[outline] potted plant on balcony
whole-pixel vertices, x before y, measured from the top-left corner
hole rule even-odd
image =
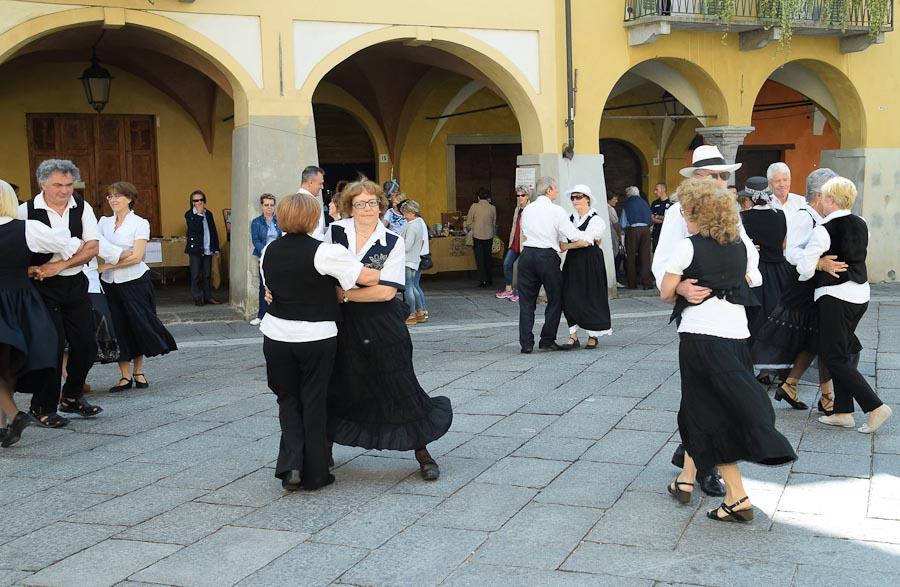
[[[762,19],[781,29],[781,47],[789,47],[794,23],[800,20],[815,20],[827,26],[839,26],[842,31],[846,30],[853,10],[865,11],[868,15],[869,34],[874,38],[881,32],[888,19],[892,0],[826,0],[822,2],[814,2],[810,0],[758,0],[758,15]]]

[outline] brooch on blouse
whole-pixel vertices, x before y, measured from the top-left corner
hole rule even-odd
[[[372,269],[378,270],[382,270],[390,254],[381,254],[376,254],[371,256],[365,266]]]

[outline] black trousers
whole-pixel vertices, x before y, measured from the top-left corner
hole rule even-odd
[[[289,343],[276,341],[265,337],[263,349],[266,361],[268,386],[277,396],[281,434],[281,438],[275,476],[282,479],[290,470],[301,470],[301,482],[305,485],[322,485],[328,474],[326,425],[327,407],[327,392],[336,354],[337,337],[305,343]]]
[[[540,344],[544,345],[555,342],[562,312],[562,275],[559,254],[553,249],[539,249],[532,247],[524,247],[518,261],[519,327],[520,346],[524,349],[531,349],[534,345],[533,330],[537,298],[541,285],[544,287],[548,301],[545,313],[545,320],[540,337]]]
[[[189,262],[191,285],[191,293],[194,301],[208,302],[212,298],[211,289],[211,255],[189,255]]]
[[[473,238],[473,246],[479,282],[484,283],[492,284],[493,268],[492,249],[493,239],[487,239],[485,240],[481,239]]]
[[[854,348],[860,348],[855,333],[856,327],[867,309],[868,303],[854,304],[827,295],[822,297],[816,302],[819,316],[819,329],[818,352],[819,361],[827,368],[832,378],[834,389],[834,413],[852,413],[854,409],[854,399],[858,403],[863,412],[867,413],[879,407],[883,403],[853,363]]]
[[[627,286],[632,289],[636,288],[638,283],[645,286],[650,286],[654,284],[651,274],[651,229],[648,225],[643,227],[629,227],[625,229],[626,269]]]
[[[55,333],[47,335],[57,337],[57,359],[56,368],[27,374],[17,383],[17,389],[32,394],[31,407],[42,413],[56,412],[60,394],[60,381],[63,355],[67,342],[69,349],[67,368],[67,377],[61,392],[65,397],[78,398],[83,397],[83,387],[90,369],[96,357],[97,347],[92,305],[88,291],[88,280],[82,272],[72,276],[58,276],[34,283],[46,306],[56,329]]]

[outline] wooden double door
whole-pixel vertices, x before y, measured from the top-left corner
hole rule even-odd
[[[455,144],[455,169],[456,203],[457,209],[464,215],[475,201],[475,192],[482,187],[491,192],[493,203],[497,211],[497,234],[506,245],[510,233],[514,209],[517,204],[515,196],[515,178],[517,158],[522,152],[521,143],[503,143],[499,144]]]
[[[134,206],[136,213],[149,221],[152,236],[161,236],[156,143],[154,117],[150,115],[38,114],[26,114],[33,194],[40,191],[33,173],[42,160],[54,158],[70,160],[79,167],[84,187],[80,191],[98,217],[112,214],[106,199],[108,185],[118,181],[128,181],[137,187],[138,199]]]

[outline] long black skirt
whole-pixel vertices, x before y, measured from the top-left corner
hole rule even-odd
[[[679,429],[683,444],[700,469],[742,461],[747,461],[767,465],[778,465],[792,462],[797,456],[788,440],[775,427],[775,412],[764,388],[755,379],[751,364],[750,353],[745,340],[723,338],[705,335],[681,333],[679,351],[682,396],[678,416]]]
[[[411,339],[404,321],[406,316],[398,299],[387,302],[343,304],[343,321],[339,322],[338,349],[328,396],[328,438],[337,444],[383,450],[412,450],[421,448],[443,436],[451,426],[453,416],[450,399],[446,397],[429,397],[419,384],[413,368]]]
[[[608,299],[608,288],[604,257],[601,249],[597,245],[584,248],[568,250],[562,272],[563,282],[562,310],[569,326],[578,326],[586,330],[599,331],[605,334],[611,333],[611,320]]]
[[[39,294],[24,275],[24,268],[21,277],[2,276],[7,283],[0,285],[0,345],[9,346],[10,373],[15,379],[29,372],[57,368],[57,338],[55,326]]]
[[[792,266],[783,260],[779,262],[766,262],[760,261],[759,268],[763,281],[761,286],[752,289],[759,302],[760,306],[747,307],[748,326],[751,336],[751,341],[755,341],[759,331],[771,313],[781,300],[783,294],[795,278],[796,272]]]
[[[156,315],[155,292],[149,278],[149,272],[145,272],[142,276],[134,280],[116,284],[103,283],[110,308],[119,349],[119,361],[129,361],[140,356],[151,357],[165,354],[178,349],[175,340]]]
[[[792,367],[795,359],[800,352],[816,353],[818,334],[818,317],[813,300],[814,286],[812,280],[800,281],[795,278],[785,290],[780,301],[759,328],[753,341],[752,354],[754,366],[757,370],[766,369],[787,369]]]

